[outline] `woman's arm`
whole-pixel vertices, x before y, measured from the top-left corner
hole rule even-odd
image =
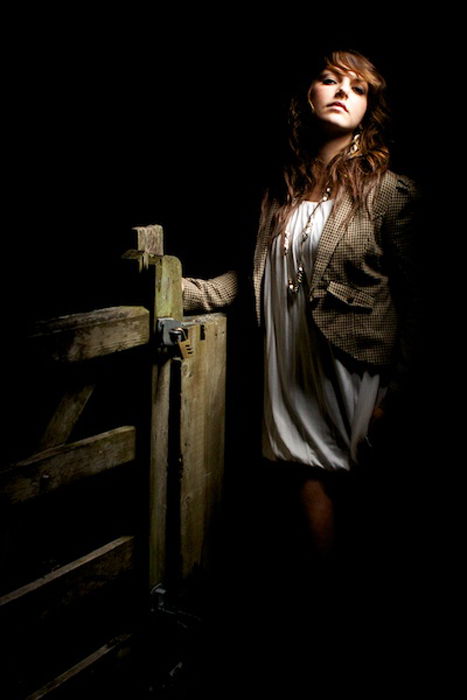
[[[201,311],[210,312],[229,305],[235,300],[238,292],[238,275],[236,271],[231,270],[219,276],[207,280],[188,277],[189,278],[182,278],[183,304],[184,311]]]
[[[387,393],[380,407],[385,411],[397,405],[404,396],[410,382],[420,347],[422,319],[422,295],[417,250],[419,239],[421,216],[421,191],[412,179],[404,176],[399,176],[389,205],[383,220],[381,234],[385,260],[391,293],[398,315],[398,339],[395,350],[394,362]]]

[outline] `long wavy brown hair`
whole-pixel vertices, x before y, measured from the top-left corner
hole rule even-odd
[[[261,220],[264,221],[273,199],[278,202],[273,229],[274,235],[283,234],[288,217],[317,185],[321,188],[326,182],[331,188],[336,207],[346,191],[350,194],[352,205],[351,212],[345,223],[349,222],[358,209],[363,205],[370,214],[369,197],[389,165],[389,151],[385,141],[385,132],[388,122],[388,108],[385,96],[386,81],[367,57],[354,50],[335,50],[323,57],[310,72],[311,77],[291,99],[288,112],[288,140],[286,156],[278,176],[265,191],[261,205]],[[350,146],[339,152],[328,164],[324,164],[317,155],[321,135],[308,101],[310,85],[326,67],[342,72],[351,70],[368,83],[367,109],[362,120],[359,145],[355,152],[350,152]]]

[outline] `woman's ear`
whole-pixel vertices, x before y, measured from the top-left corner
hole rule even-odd
[[[310,86],[307,93],[307,100],[313,114],[315,113],[315,109],[313,103],[312,103],[310,94],[311,92],[312,86]]]

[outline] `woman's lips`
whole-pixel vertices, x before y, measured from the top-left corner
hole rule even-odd
[[[348,111],[346,107],[343,104],[339,103],[332,103],[327,107],[331,107],[343,109],[344,111]]]

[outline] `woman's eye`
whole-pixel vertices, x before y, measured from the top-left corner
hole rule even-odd
[[[321,81],[325,84],[335,83],[335,80],[331,78],[325,78]]]
[[[358,94],[363,95],[365,94],[365,92],[363,88],[357,86],[353,88]]]

